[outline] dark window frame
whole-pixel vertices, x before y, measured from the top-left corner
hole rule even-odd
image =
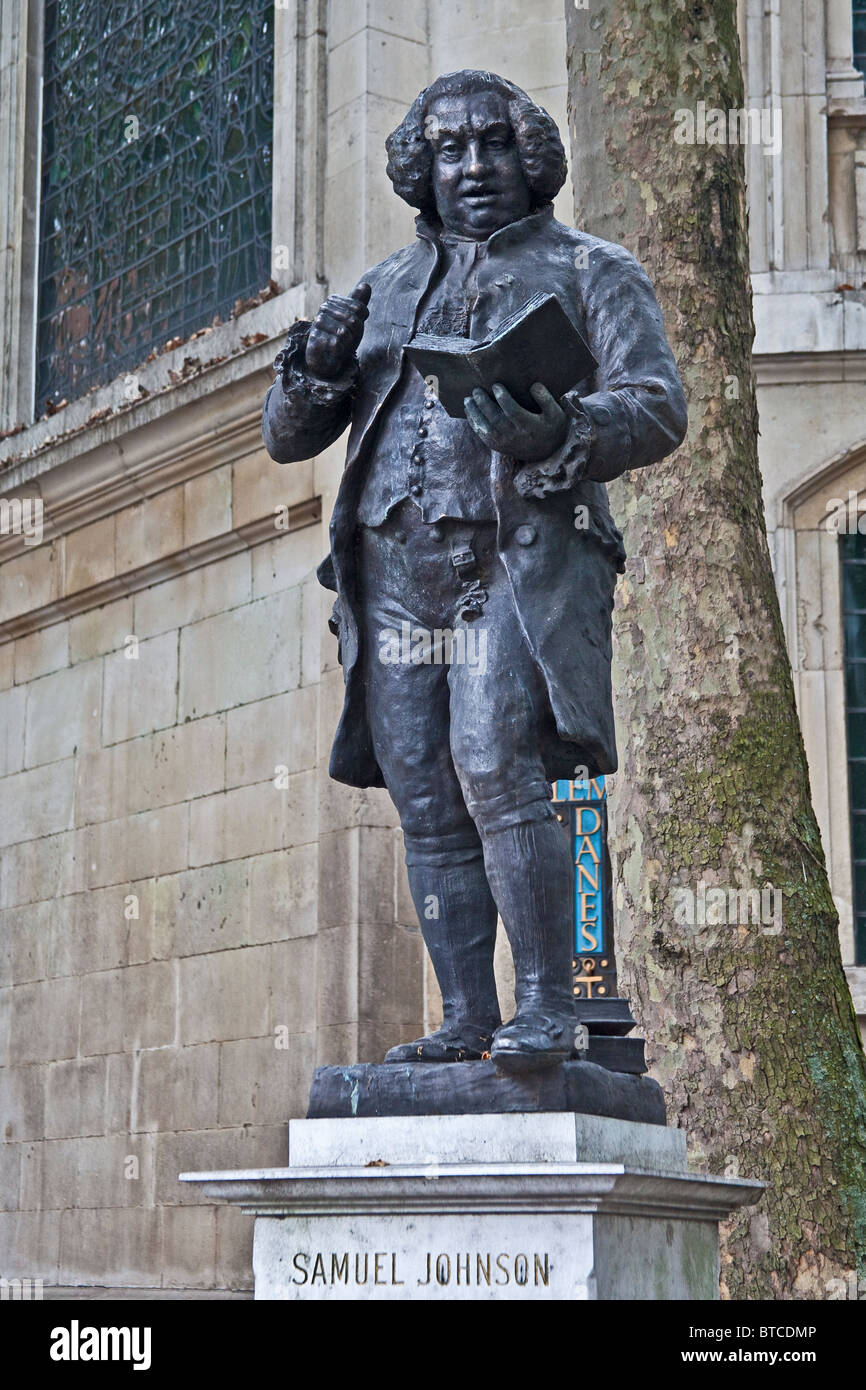
[[[847,769],[849,792],[852,880],[852,903],[854,930],[855,964],[866,965],[866,776],[866,720],[866,692],[851,698],[854,687],[861,687],[862,678],[866,671],[866,535],[855,533],[841,536],[839,545],[841,608],[843,631],[843,667],[844,671],[847,745]],[[854,594],[855,586],[862,591]]]
[[[853,52],[853,65],[866,75],[866,0],[852,0]]]

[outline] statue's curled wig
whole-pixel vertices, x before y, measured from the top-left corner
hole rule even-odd
[[[435,127],[431,120],[432,107],[437,98],[487,92],[496,93],[506,101],[522,167],[531,192],[534,211],[549,203],[563,186],[567,175],[567,161],[558,128],[551,116],[516,85],[492,73],[478,70],[464,70],[442,76],[420,93],[403,121],[385,142],[388,155],[387,173],[398,195],[426,216],[436,218],[436,207],[433,186],[433,143]]]

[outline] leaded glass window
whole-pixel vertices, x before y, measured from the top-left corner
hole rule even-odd
[[[70,400],[141,364],[152,350],[230,314],[236,301],[252,297],[269,283],[271,260],[271,152],[273,109],[273,2],[251,0],[45,0],[45,20],[41,232],[36,410],[39,416],[50,401]]]
[[[850,534],[841,537],[843,614],[844,629],[849,789],[851,814],[855,956],[857,964],[866,964],[866,535]]]
[[[853,0],[853,31],[854,65],[866,75],[866,0]]]

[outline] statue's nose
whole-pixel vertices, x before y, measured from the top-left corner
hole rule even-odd
[[[487,167],[483,157],[480,142],[472,141],[467,146],[463,169],[464,177],[477,178],[483,177],[487,171]]]

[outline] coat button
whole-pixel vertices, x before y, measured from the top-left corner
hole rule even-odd
[[[442,527],[437,524],[430,525],[429,535],[432,540],[436,542],[440,542],[443,540],[444,534]]]
[[[401,530],[394,531],[394,538],[397,543],[402,545],[406,543],[407,537],[405,532]]]
[[[419,483],[415,483],[410,487],[410,492],[413,497],[419,497],[423,491],[423,486]]]
[[[537,531],[532,525],[522,525],[515,530],[515,539],[520,546],[529,546],[533,544],[537,537]]]

